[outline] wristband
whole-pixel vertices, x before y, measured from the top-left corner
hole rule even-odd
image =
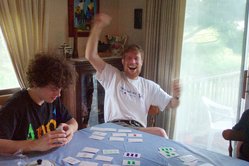
[[[172,98],[175,98],[173,99],[179,100],[179,97],[177,96]]]

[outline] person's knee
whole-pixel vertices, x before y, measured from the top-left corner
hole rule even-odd
[[[158,135],[162,137],[168,138],[168,136],[166,132],[163,128],[155,127],[155,129]]]

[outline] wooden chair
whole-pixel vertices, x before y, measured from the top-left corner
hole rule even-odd
[[[4,95],[0,95],[0,109],[12,95],[13,94],[8,94]]]
[[[233,148],[232,141],[237,141],[236,154],[237,156],[236,157],[240,158],[240,148],[243,143],[243,142],[245,138],[244,133],[240,131],[236,131],[231,129],[225,129],[227,130],[223,130],[222,134],[224,139],[229,141],[229,146],[228,148],[229,156],[232,157]]]
[[[156,119],[156,118],[160,111],[158,107],[156,106],[151,105],[148,112],[148,125],[146,126],[151,127],[155,127]]]

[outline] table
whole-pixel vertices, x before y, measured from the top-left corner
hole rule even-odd
[[[143,143],[132,143],[127,141],[128,137],[124,137],[124,142],[116,141],[109,141],[109,137],[112,136],[112,132],[106,132],[107,134],[103,140],[96,140],[89,138],[95,130],[91,130],[91,128],[86,128],[76,132],[71,142],[64,146],[47,152],[28,155],[28,159],[25,161],[30,162],[39,159],[44,159],[54,161],[58,165],[63,165],[67,166],[71,165],[61,160],[69,156],[76,158],[82,161],[91,161],[98,162],[98,165],[103,165],[103,163],[111,164],[122,165],[123,159],[131,159],[123,156],[124,152],[134,152],[142,154],[139,159],[134,159],[140,161],[142,166],[178,166],[183,165],[183,161],[182,161],[177,157],[167,159],[158,152],[158,147],[171,147],[175,148],[177,153],[181,156],[186,155],[192,155],[198,158],[198,162],[197,165],[200,165],[204,163],[209,163],[216,166],[248,166],[249,164],[248,162],[213,152],[198,148],[186,145],[170,140],[157,136],[146,133],[132,129],[132,133],[142,134]],[[93,159],[88,159],[80,158],[76,157],[77,153],[81,151],[85,147],[99,148],[97,149],[101,150],[95,155]],[[119,149],[119,154],[107,155],[105,156],[112,156],[113,160],[109,162],[98,161],[94,159],[97,154],[103,155],[102,150],[105,149]],[[15,157],[6,157],[0,156],[0,165],[16,165],[19,159]],[[112,123],[102,123],[93,127],[103,128],[130,129]]]

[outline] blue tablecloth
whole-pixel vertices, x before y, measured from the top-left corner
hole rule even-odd
[[[87,161],[98,162],[100,166],[104,164],[111,164],[122,165],[123,159],[132,159],[122,156],[126,152],[133,152],[140,153],[141,157],[134,160],[138,160],[141,162],[141,166],[174,166],[183,165],[183,161],[178,158],[179,156],[190,155],[194,156],[198,159],[197,166],[205,163],[209,163],[216,166],[248,166],[249,164],[248,162],[213,152],[198,148],[190,146],[184,145],[180,143],[157,136],[135,130],[110,123],[105,123],[103,124],[97,125],[94,127],[107,128],[124,129],[128,129],[132,130],[132,133],[138,133],[142,134],[143,143],[134,143],[128,142],[128,136],[124,137],[124,141],[110,141],[109,138],[113,132],[106,132],[107,134],[103,140],[96,140],[89,138],[94,131],[89,128],[77,131],[74,135],[72,141],[68,144],[62,147],[48,151],[50,152],[31,154],[27,155],[26,162],[30,162],[39,159],[48,160],[52,161],[57,165],[63,165],[68,166],[71,164],[66,163],[62,160],[66,157],[70,156],[82,161]],[[94,158],[90,159],[80,158],[75,156],[85,147],[89,147],[96,148],[100,150],[96,155],[103,155],[102,149],[119,149],[119,154],[105,155],[113,157],[113,159],[111,162],[98,161]],[[178,157],[168,158],[165,157],[160,154],[158,148],[160,147],[173,147],[179,155]],[[16,165],[20,158],[12,156],[8,157],[4,156],[0,156],[0,166],[7,165]]]

